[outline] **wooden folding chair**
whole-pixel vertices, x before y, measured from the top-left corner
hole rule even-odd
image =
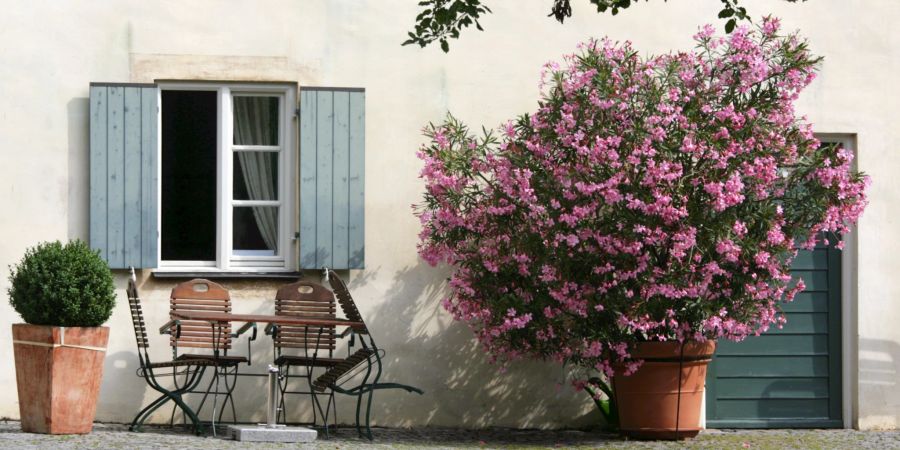
[[[138,412],[129,427],[130,431],[140,431],[144,422],[155,411],[170,401],[174,402],[176,408],[180,408],[186,416],[190,418],[195,433],[200,435],[202,428],[198,415],[184,402],[183,395],[193,390],[200,382],[206,368],[216,364],[213,360],[206,358],[183,359],[161,362],[152,362],[149,355],[149,338],[136,283],[136,276],[132,267],[127,290],[128,300],[136,338],[139,363],[137,374],[147,382],[150,387],[160,393],[159,397]],[[171,321],[161,327],[160,331],[179,337],[181,332],[180,324]],[[161,379],[172,376],[174,388],[170,389],[162,385]],[[178,376],[184,376],[184,383],[179,385]]]
[[[313,381],[313,389],[320,392],[338,393],[357,397],[356,416],[356,427],[359,434],[372,440],[370,417],[374,391],[386,389],[402,389],[412,393],[424,394],[421,389],[405,384],[380,382],[382,371],[382,359],[385,355],[385,350],[378,348],[355,303],[346,285],[333,270],[325,268],[325,273],[345,317],[350,321],[360,323],[363,327],[349,327],[338,337],[343,338],[349,336],[348,355]],[[364,396],[367,396],[364,423],[365,433],[363,433],[360,420],[361,409]],[[352,353],[357,335],[361,348]],[[327,415],[324,415],[326,437],[328,432]],[[361,380],[356,375],[364,373]]]
[[[256,323],[248,323],[232,334],[231,322],[217,323],[195,320],[179,320],[174,318],[174,313],[199,311],[231,313],[231,302],[229,292],[219,284],[205,279],[195,279],[178,284],[172,289],[170,297],[170,317],[180,328],[180,334],[170,334],[170,344],[173,350],[173,359],[177,361],[187,361],[200,359],[212,361],[214,369],[213,376],[205,391],[191,391],[204,393],[196,414],[201,411],[209,395],[213,394],[213,413],[211,422],[215,431],[217,400],[220,394],[226,396],[217,418],[220,423],[226,407],[230,402],[232,414],[232,420],[236,422],[236,411],[232,395],[237,378],[239,365],[243,363],[250,364],[251,347],[250,342],[256,339]],[[228,355],[233,339],[252,329],[252,334],[248,340],[248,356]],[[190,348],[194,351],[206,350],[212,353],[188,353],[178,354],[178,347]],[[219,385],[220,377],[224,379],[226,390],[220,391]]]

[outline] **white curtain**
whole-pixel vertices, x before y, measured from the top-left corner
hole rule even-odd
[[[234,129],[234,144],[239,145],[277,145],[277,137],[278,115],[271,112],[269,97],[236,97],[233,102],[235,118]],[[256,151],[237,151],[246,188],[251,200],[277,200],[277,157],[275,153]],[[277,250],[277,229],[278,207],[253,206],[252,209],[257,226],[267,247],[273,251]]]

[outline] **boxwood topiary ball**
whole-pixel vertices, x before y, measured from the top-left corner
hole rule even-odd
[[[112,275],[107,263],[83,241],[75,240],[63,245],[60,241],[42,243],[27,250],[19,264],[10,267],[10,287],[8,291],[10,303],[27,323],[37,325],[93,327],[102,325],[110,316],[115,303],[115,296]]]

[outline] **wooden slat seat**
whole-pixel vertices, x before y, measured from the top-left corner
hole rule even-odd
[[[348,373],[356,367],[367,361],[375,353],[373,349],[369,348],[361,348],[346,358],[340,360],[340,362],[320,376],[312,383],[315,390],[322,392],[327,388],[332,386],[343,376]]]
[[[275,364],[279,366],[331,367],[334,366],[343,361],[343,358],[336,358],[320,357],[314,358],[310,356],[283,355],[275,359]]]
[[[195,366],[213,366],[216,364],[215,361],[208,359],[192,359],[190,360],[179,360],[164,362],[150,363],[145,367],[152,368],[167,368],[172,367]]]
[[[207,354],[181,354],[176,359],[176,361],[183,361],[187,360],[196,361],[210,360],[217,365],[232,365],[249,362],[247,358],[243,356],[219,355],[217,358]]]

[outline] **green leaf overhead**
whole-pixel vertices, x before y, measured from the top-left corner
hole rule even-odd
[[[409,38],[402,45],[416,44],[423,48],[436,41],[444,52],[449,52],[449,39],[455,39],[459,37],[463,29],[473,25],[480,31],[484,31],[479,21],[483,16],[493,11],[480,0],[423,0],[418,3],[422,9],[416,17],[413,31],[408,33]],[[739,0],[720,0],[723,9],[717,14],[720,19],[729,19],[724,26],[726,33],[732,33],[738,20],[750,20],[746,9],[738,5]],[[638,2],[630,0],[586,0],[595,7],[598,13],[610,12],[614,16]],[[571,0],[552,0],[549,16],[562,23],[572,15]],[[801,0],[784,0],[793,3]]]

